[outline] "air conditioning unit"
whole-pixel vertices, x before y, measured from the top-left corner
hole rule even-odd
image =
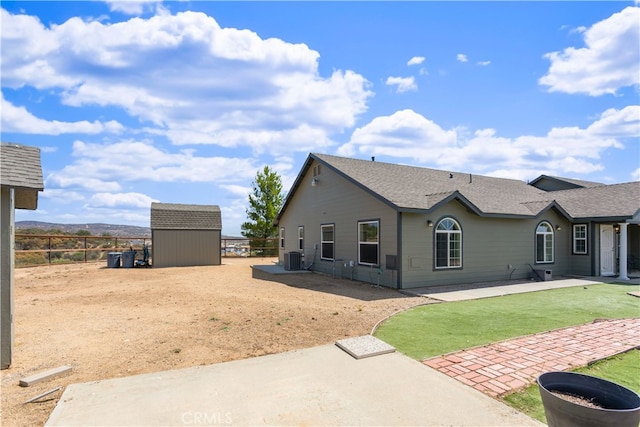
[[[299,252],[289,252],[284,254],[284,266],[285,270],[290,271],[296,271],[302,269],[302,254]]]

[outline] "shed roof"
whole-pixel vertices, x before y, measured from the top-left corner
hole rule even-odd
[[[583,188],[548,192],[519,180],[492,177],[373,161],[363,160],[320,154],[310,154],[284,204],[280,214],[284,211],[304,175],[314,161],[318,161],[380,200],[400,211],[428,212],[454,199],[459,200],[480,216],[515,217],[534,217],[552,207],[571,218],[592,218],[631,219],[640,211],[640,182],[612,185],[593,185]],[[567,182],[579,182],[575,180],[559,178]]]
[[[180,229],[203,230],[222,230],[221,211],[218,205],[168,204],[170,203],[158,203],[154,202],[151,206],[151,229]]]
[[[37,209],[37,202],[38,192],[43,190],[44,188],[39,148],[12,143],[3,143],[0,143],[0,186],[6,188],[14,188],[15,207],[21,209]]]

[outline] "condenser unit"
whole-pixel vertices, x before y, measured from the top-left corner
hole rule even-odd
[[[302,270],[302,254],[299,252],[286,252],[284,258],[284,266],[285,270],[292,271]]]

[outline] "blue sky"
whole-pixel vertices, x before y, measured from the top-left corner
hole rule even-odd
[[[225,235],[240,235],[240,224],[245,221],[248,196],[257,171],[267,164],[280,174],[288,191],[309,152],[315,152],[462,172],[527,180],[546,174],[606,183],[640,181],[640,8],[638,2],[252,2],[159,1],[23,2],[1,1],[2,141],[40,147],[45,185],[37,211],[16,211],[16,219],[68,223],[100,222],[148,226],[150,202],[220,205]]]

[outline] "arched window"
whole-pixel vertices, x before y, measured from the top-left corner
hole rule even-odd
[[[548,222],[544,221],[539,224],[536,229],[536,263],[550,263],[554,262],[554,256],[553,252],[554,244],[554,234],[552,226]]]
[[[462,267],[462,232],[458,222],[451,218],[445,218],[438,222],[435,232],[435,256],[436,268],[458,268]]]

